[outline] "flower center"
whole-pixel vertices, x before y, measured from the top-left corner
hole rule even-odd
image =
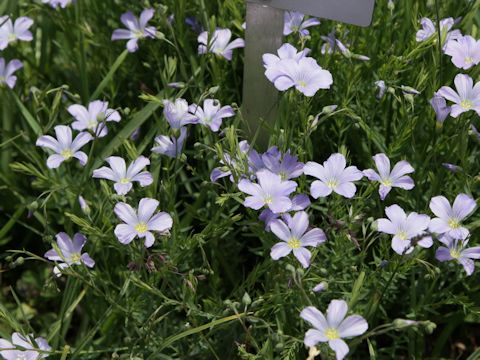
[[[328,180],[326,183],[327,187],[328,187],[332,189],[336,188],[338,185],[338,181],[336,180]]]
[[[73,155],[73,153],[71,149],[65,149],[61,151],[60,155],[66,160],[70,159]]]
[[[404,241],[408,240],[408,236],[406,232],[404,231],[400,231],[397,235],[400,239]]]
[[[473,62],[473,58],[471,56],[467,56],[464,60],[465,63],[468,64],[472,64]]]
[[[338,332],[337,329],[332,328],[328,328],[325,332],[324,334],[327,338],[328,340],[332,340],[339,339],[340,337]]]
[[[266,195],[264,199],[264,202],[267,204],[271,204],[273,200],[272,196],[270,195]]]
[[[448,224],[451,229],[458,229],[460,227],[460,223],[457,219],[453,218],[448,221]]]
[[[307,82],[303,80],[301,80],[297,82],[297,85],[301,87],[305,87],[307,86]]]
[[[27,359],[25,355],[23,354],[18,354],[15,359],[16,360],[25,360]]]
[[[381,182],[381,184],[387,187],[391,187],[392,185],[392,180],[388,179],[383,179]]]
[[[140,30],[135,30],[132,32],[134,37],[140,39],[138,38],[143,38],[144,36],[144,32]]]
[[[134,228],[137,233],[143,233],[147,231],[148,229],[147,225],[145,223],[141,222],[142,223],[138,223]]]
[[[130,183],[130,179],[125,177],[125,178],[120,179],[119,183],[123,184],[127,184]]]
[[[80,262],[81,258],[81,257],[80,253],[74,253],[72,254],[71,255],[71,260],[73,263],[77,263]]]
[[[297,249],[301,247],[301,245],[300,240],[294,237],[290,239],[287,244],[292,249]]]
[[[471,100],[462,100],[460,104],[461,107],[466,110],[470,110],[472,108],[473,104]]]
[[[12,42],[16,41],[17,38],[15,34],[11,33],[13,34],[9,34],[8,37],[8,42]]]
[[[461,255],[459,250],[455,249],[450,249],[450,254],[452,258],[457,259],[461,256],[459,255]]]
[[[284,171],[279,172],[278,174],[281,178],[282,181],[287,179],[287,173]]]
[[[93,120],[90,120],[87,125],[88,129],[92,130],[96,128],[97,125],[97,121]]]

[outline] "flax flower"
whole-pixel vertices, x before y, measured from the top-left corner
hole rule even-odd
[[[320,197],[327,197],[333,192],[338,194],[347,198],[352,198],[356,192],[356,187],[353,182],[361,179],[363,176],[362,172],[354,166],[346,167],[346,158],[341,154],[337,153],[332,155],[321,165],[315,162],[307,162],[304,167],[304,174],[315,177],[320,180],[314,181],[311,186],[311,195],[316,199]]]
[[[271,222],[270,226],[271,230],[281,241],[273,246],[270,254],[273,260],[277,260],[288,255],[292,252],[294,255],[304,268],[308,268],[310,264],[311,252],[305,247],[315,247],[326,241],[325,233],[320,228],[315,228],[307,231],[309,224],[307,212],[301,211],[295,214],[292,219],[287,225],[284,221],[278,219]]]
[[[366,332],[368,328],[368,324],[362,316],[358,315],[353,315],[346,317],[348,306],[344,300],[332,300],[327,309],[326,316],[315,307],[310,306],[302,310],[300,317],[311,324],[314,328],[307,331],[305,335],[304,342],[307,347],[312,347],[319,343],[327,342],[329,346],[336,354],[336,360],[343,360],[349,351],[349,347],[343,339],[355,337],[361,335]]]
[[[56,235],[58,249],[60,253],[54,248],[45,253],[45,257],[50,260],[58,262],[54,269],[54,274],[61,277],[61,270],[70,266],[83,264],[90,268],[94,267],[95,261],[90,257],[88,253],[81,253],[87,239],[83,234],[76,233],[73,238],[73,242],[68,234],[61,232]]]
[[[121,243],[126,245],[133,241],[136,237],[145,238],[144,243],[145,247],[150,247],[154,244],[155,238],[152,232],[156,232],[160,234],[164,234],[168,233],[172,226],[173,222],[172,217],[168,214],[164,212],[159,212],[154,215],[160,201],[149,198],[144,198],[139,201],[138,210],[133,209],[130,205],[122,202],[117,204],[114,209],[115,214],[125,223],[117,225],[114,232],[116,236]]]
[[[93,175],[94,178],[101,178],[113,181],[115,182],[114,187],[115,190],[118,195],[125,195],[131,190],[134,182],[138,182],[143,187],[150,185],[153,181],[153,178],[150,172],[141,170],[150,164],[150,160],[143,156],[139,157],[135,160],[127,167],[124,159],[116,156],[112,156],[106,159],[110,166],[111,167],[104,167],[94,170]]]
[[[80,132],[72,142],[72,131],[70,127],[62,125],[59,125],[54,128],[57,138],[48,135],[42,136],[37,140],[36,145],[42,147],[48,148],[54,151],[55,154],[49,156],[47,160],[47,166],[52,169],[57,168],[65,161],[75,158],[79,161],[82,166],[85,166],[88,160],[88,156],[83,151],[79,151],[82,147],[93,139],[92,135],[86,132]]]

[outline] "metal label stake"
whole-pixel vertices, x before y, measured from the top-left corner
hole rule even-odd
[[[265,76],[262,57],[266,53],[274,53],[283,43],[284,10],[296,11],[306,14],[338,21],[360,26],[368,26],[371,22],[375,0],[246,0],[247,16],[246,14],[245,57],[242,114],[246,121],[245,129],[250,140],[258,133],[256,144],[260,148],[267,148],[269,137],[269,129],[273,128],[278,109],[277,103],[278,99],[278,92]]]
[[[278,93],[273,84],[265,77],[262,56],[266,53],[276,53],[276,50],[282,45],[284,20],[284,11],[279,9],[247,1],[246,30],[245,40],[246,44],[245,51],[245,64],[244,69],[242,113],[246,123],[245,129],[250,140],[259,132],[255,142],[259,147],[263,148],[268,145],[268,131],[269,127],[273,126],[277,113],[277,107]]]

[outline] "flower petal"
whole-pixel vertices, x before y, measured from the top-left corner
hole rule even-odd
[[[270,255],[273,260],[277,260],[286,256],[289,255],[292,250],[285,242],[279,242],[274,245],[271,250]]]
[[[314,328],[324,333],[330,326],[322,312],[321,312],[316,308],[314,306],[310,306],[303,309],[300,314],[300,317],[311,324]],[[327,340],[322,340],[325,341]]]
[[[128,178],[132,178],[136,175],[144,168],[148,165],[150,164],[150,160],[144,156],[140,156],[130,164],[127,171],[126,172],[126,177]]]
[[[314,329],[310,329],[305,333],[304,343],[307,347],[311,347],[314,346],[320,342],[327,342],[328,340],[324,333],[318,330]]]
[[[321,180],[316,180],[311,184],[310,191],[312,197],[316,199],[320,197],[325,197],[331,194],[332,193],[332,189],[324,184]]]
[[[301,242],[301,246],[311,246],[315,247],[322,243],[326,241],[326,236],[323,230],[322,230],[318,228],[314,228],[303,235],[300,240]]]
[[[368,324],[362,316],[358,315],[353,315],[348,317],[339,325],[338,329],[337,329],[341,338],[346,338],[353,337],[361,335],[366,332],[368,328]]]
[[[309,223],[308,214],[304,211],[299,211],[294,215],[291,230],[292,236],[297,238],[298,239],[299,239],[303,236],[307,229],[309,225]]]
[[[336,340],[330,340],[328,343],[330,347],[336,354],[336,360],[343,360],[348,353],[349,352],[349,348],[348,346],[343,340],[339,339],[334,339]]]
[[[123,244],[128,244],[137,236],[137,232],[135,230],[131,225],[125,224],[118,224],[115,229],[114,232],[118,240]]]
[[[279,239],[284,241],[287,242],[293,237],[289,228],[282,220],[277,219],[272,221],[271,220],[270,226],[271,230]]]
[[[148,223],[159,204],[159,201],[154,199],[148,198],[144,198],[140,200],[138,208],[138,220],[143,223]]]
[[[135,211],[130,205],[126,204],[127,203],[120,202],[115,205],[114,210],[115,214],[123,221],[133,227],[137,225],[138,221],[137,215]]]
[[[171,229],[173,225],[173,220],[171,216],[167,213],[165,212],[159,212],[153,216],[147,224],[148,230],[163,233]]]
[[[92,268],[94,267],[95,263],[95,261],[90,257],[88,253],[85,253],[81,255],[81,259],[82,263],[86,265],[87,267]]]
[[[475,209],[476,207],[476,203],[474,199],[473,199],[469,196],[465,194],[458,194],[453,204],[452,210],[454,215],[457,219],[462,220],[469,216]]]
[[[436,196],[431,199],[429,206],[432,212],[438,217],[444,219],[449,219],[451,216],[453,212],[449,202],[448,199],[443,196]]]
[[[293,249],[293,251],[294,255],[304,268],[308,268],[310,264],[311,254],[311,253],[308,249],[300,247],[300,248]]]
[[[329,305],[327,311],[327,316],[328,326],[332,328],[337,329],[340,323],[343,321],[348,310],[348,304],[343,300],[332,300]]]

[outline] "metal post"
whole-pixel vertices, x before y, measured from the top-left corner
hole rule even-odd
[[[245,121],[243,126],[250,141],[256,136],[255,146],[264,150],[268,145],[270,130],[274,125],[277,114],[277,107],[278,93],[274,86],[264,75],[265,70],[263,66],[262,55],[266,53],[274,53],[282,45],[284,20],[284,11],[279,9],[246,1],[247,13],[246,19],[245,52],[245,60],[243,86],[242,114]]]

